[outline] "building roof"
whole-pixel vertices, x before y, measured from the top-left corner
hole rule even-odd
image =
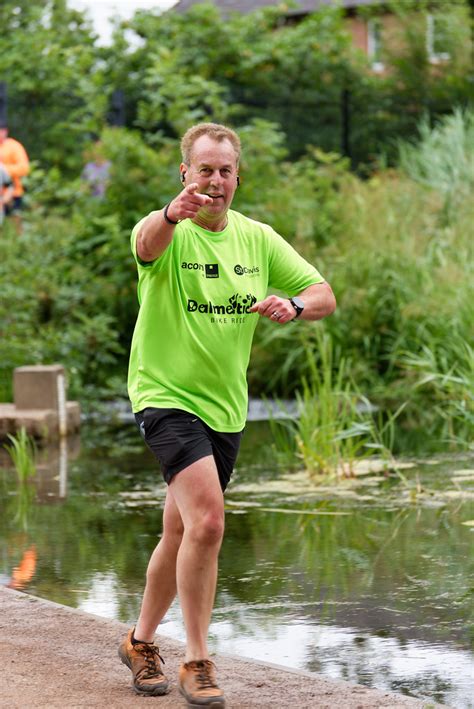
[[[290,4],[287,15],[300,15],[307,14],[328,6],[342,7],[348,10],[367,5],[380,4],[381,0],[293,0]],[[266,7],[277,6],[284,4],[284,0],[280,2],[272,2],[269,0],[210,0],[226,14],[233,12],[239,12],[245,14],[249,13],[257,9],[261,9]],[[172,7],[172,11],[176,11],[181,13],[186,12],[190,7],[206,0],[179,0],[178,4]]]

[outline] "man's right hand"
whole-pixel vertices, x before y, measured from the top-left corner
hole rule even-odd
[[[137,236],[137,254],[142,261],[147,262],[153,261],[161,255],[173,239],[174,230],[172,225],[165,221],[162,210],[152,214],[146,219]],[[167,213],[169,219],[175,222],[187,218],[194,218],[201,207],[212,202],[212,198],[207,195],[198,193],[198,183],[192,183],[187,186],[170,202]]]
[[[168,217],[173,221],[179,221],[186,218],[194,218],[202,206],[213,202],[212,198],[207,195],[196,192],[198,188],[198,183],[191,183],[185,187],[177,197],[170,202],[167,213]]]

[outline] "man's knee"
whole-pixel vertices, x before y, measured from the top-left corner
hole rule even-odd
[[[189,530],[192,540],[201,545],[211,546],[220,545],[224,532],[224,514],[219,510],[215,511],[209,511],[203,514],[198,520],[194,521]]]

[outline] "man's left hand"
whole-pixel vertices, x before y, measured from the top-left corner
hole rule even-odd
[[[260,316],[269,318],[272,321],[280,324],[284,324],[294,319],[296,315],[295,309],[289,299],[284,299],[275,295],[271,295],[263,300],[256,303],[250,308],[250,312],[258,312]]]

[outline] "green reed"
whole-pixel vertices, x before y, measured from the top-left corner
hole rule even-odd
[[[15,468],[17,475],[19,484],[23,485],[36,474],[36,464],[35,460],[36,454],[36,448],[33,439],[28,436],[23,426],[16,435],[9,434],[8,438],[11,444],[5,447],[9,454]]]
[[[355,462],[375,454],[389,461],[395,435],[394,422],[400,412],[388,417],[383,421],[380,415],[376,418],[370,401],[361,395],[352,380],[349,363],[343,358],[336,359],[332,341],[327,333],[318,328],[316,337],[318,342],[318,359],[309,347],[306,353],[309,374],[303,377],[301,389],[297,394],[299,416],[285,423],[283,427],[275,421],[271,422],[277,454],[284,462],[297,461],[315,478],[324,479],[353,475]]]

